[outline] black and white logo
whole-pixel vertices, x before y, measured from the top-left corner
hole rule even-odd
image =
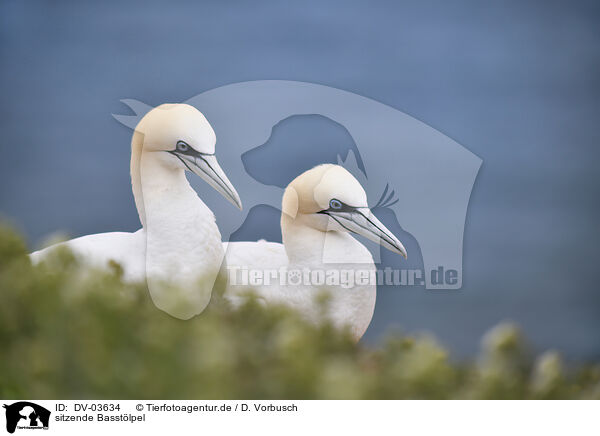
[[[16,429],[48,429],[50,416],[51,412],[45,408],[34,403],[25,401],[21,401],[8,405],[2,405],[6,410],[6,430],[10,433],[14,433]]]

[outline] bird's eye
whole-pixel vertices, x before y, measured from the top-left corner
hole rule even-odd
[[[342,204],[339,200],[335,199],[331,199],[329,204],[330,208],[336,210],[338,210],[342,208]]]
[[[182,141],[178,141],[180,142],[177,142],[176,147],[177,151],[183,152],[187,152],[189,149],[189,145]]]

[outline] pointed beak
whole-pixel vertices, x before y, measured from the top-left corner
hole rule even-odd
[[[199,176],[222,195],[235,206],[242,211],[242,204],[239,195],[221,168],[215,156],[211,155],[200,154],[195,156],[181,155],[178,154],[178,157],[183,160],[189,170]]]
[[[406,259],[407,255],[406,250],[402,244],[374,215],[369,208],[358,208],[350,212],[337,212],[331,211],[327,213],[338,222],[338,223],[349,231],[363,236],[381,245],[391,251],[400,254]]]

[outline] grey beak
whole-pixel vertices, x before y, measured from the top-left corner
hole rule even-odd
[[[216,190],[240,210],[242,210],[242,202],[237,192],[221,168],[215,156],[211,155],[202,154],[194,156],[184,155],[177,153],[177,157],[182,160],[188,169],[200,177]]]
[[[391,251],[400,254],[407,259],[407,254],[406,250],[402,244],[373,214],[368,208],[356,208],[355,210],[342,212],[328,211],[329,215],[348,231],[361,235],[381,245]]]

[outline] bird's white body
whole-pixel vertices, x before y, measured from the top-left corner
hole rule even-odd
[[[289,284],[288,273],[298,271],[303,277],[315,271],[323,271],[323,276],[329,271],[341,271],[341,280],[352,280],[359,271],[376,271],[370,252],[354,238],[341,232],[335,235],[327,235],[336,241],[328,241],[331,256],[338,255],[339,263],[322,263],[320,254],[310,250],[305,251],[304,256],[290,262],[284,244],[263,241],[253,242],[231,242],[225,244],[227,267],[230,272],[240,271],[242,267],[251,270],[263,271],[271,268],[277,270],[277,277],[268,285],[263,284],[259,286],[245,285],[228,285],[225,296],[231,302],[236,305],[243,301],[245,295],[251,292],[259,299],[267,303],[284,305],[296,310],[312,321],[320,321],[324,316],[338,328],[349,327],[352,335],[357,339],[362,337],[370,323],[374,312],[376,297],[376,285],[372,283],[348,286],[336,285]],[[320,299],[324,294],[329,300],[321,304]],[[284,277],[285,283],[283,286],[279,280],[281,273]]]
[[[356,180],[343,168],[333,165],[322,165],[304,173],[291,183],[284,193],[281,224],[283,244],[262,241],[254,242],[230,242],[225,245],[229,282],[224,296],[236,306],[250,291],[266,303],[283,304],[296,310],[310,320],[318,320],[325,316],[337,327],[349,327],[352,334],[358,341],[364,334],[373,316],[376,298],[375,266],[371,253],[349,233],[349,229],[328,218],[324,209],[330,201],[336,201],[335,196],[360,207],[351,208],[357,211],[365,208],[361,205],[366,203],[366,195]],[[252,275],[252,270],[259,271],[260,283],[244,278],[242,274]],[[405,255],[404,247],[392,235],[394,248]],[[301,273],[300,283],[290,279],[290,274]],[[277,276],[265,280],[270,271],[277,270]],[[328,301],[322,305],[319,297],[326,293]],[[389,233],[372,215],[372,221]]]
[[[137,127],[132,140],[131,175],[132,187],[136,205],[143,227],[135,233],[117,232],[88,235],[49,247],[31,254],[32,261],[38,262],[59,246],[67,246],[85,263],[98,268],[106,268],[112,260],[118,263],[123,267],[125,281],[146,281],[153,300],[157,307],[178,318],[187,319],[203,311],[210,300],[214,283],[219,273],[224,256],[220,233],[213,213],[198,196],[187,181],[184,170],[194,163],[176,157],[171,147],[182,138],[193,144],[205,142],[202,146],[208,148],[205,159],[210,159],[211,171],[218,175],[224,186],[228,181],[214,159],[214,133],[205,119],[198,111],[188,105],[163,105],[153,111],[160,111],[154,117]],[[202,155],[186,144],[186,153],[190,150]],[[234,187],[228,187],[230,193],[235,193]],[[231,194],[234,201],[239,202],[238,198]]]
[[[111,259],[124,267],[124,281],[135,282],[145,280],[145,253],[146,238],[144,228],[135,232],[111,232],[87,235],[53,245],[30,254],[31,262],[36,263],[41,261],[58,247],[67,247],[83,262],[89,266],[100,269],[106,268]]]

